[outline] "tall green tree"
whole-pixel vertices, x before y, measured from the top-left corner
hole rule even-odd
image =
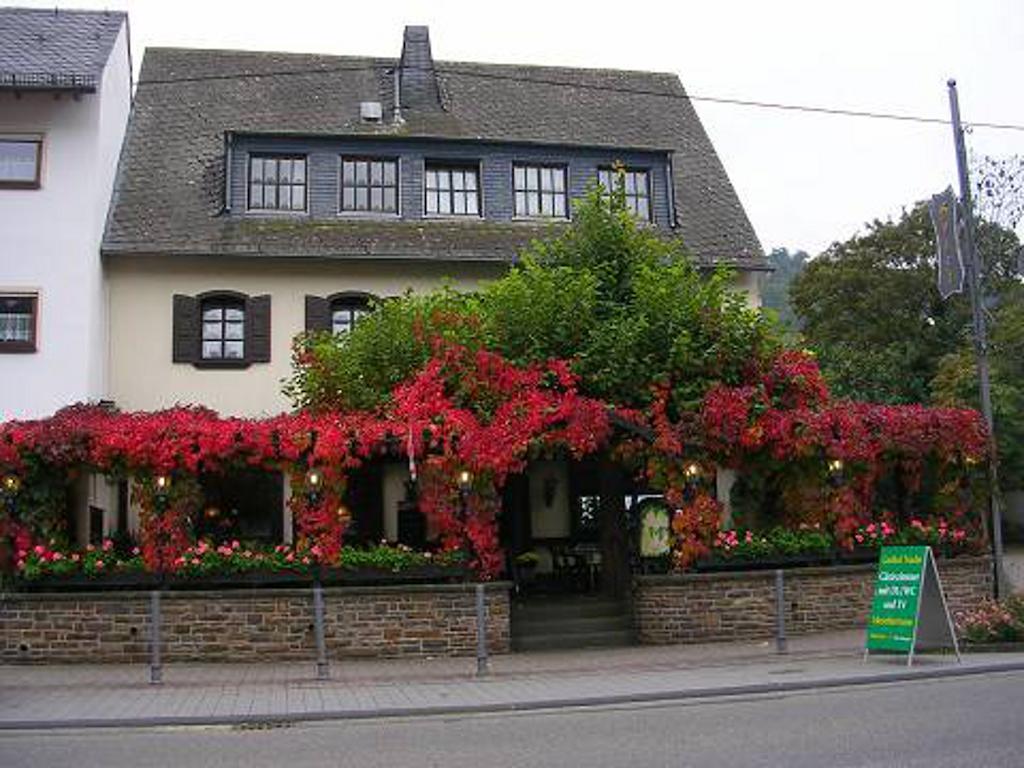
[[[958,350],[970,333],[970,308],[966,295],[957,295],[943,302],[937,290],[934,236],[926,206],[922,204],[904,213],[898,221],[876,221],[868,225],[866,233],[834,245],[808,265],[791,285],[790,294],[794,309],[802,321],[805,340],[816,354],[835,395],[879,402],[903,403],[928,402],[941,358]],[[1018,241],[1011,230],[983,221],[978,229],[978,244],[985,261],[983,277],[987,295],[997,297],[1014,281]]]
[[[767,257],[773,271],[764,279],[761,289],[762,307],[774,311],[783,327],[792,338],[800,331],[800,322],[791,305],[789,292],[792,282],[803,270],[810,257],[804,250],[790,251],[785,248],[774,248]]]

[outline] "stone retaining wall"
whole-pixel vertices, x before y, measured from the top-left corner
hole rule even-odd
[[[637,577],[634,588],[634,618],[636,634],[642,644],[662,644],[768,638],[774,636],[776,616],[775,571],[706,573]],[[788,635],[865,627],[871,603],[876,567],[870,564],[819,568],[793,568],[784,571],[786,627]],[[987,558],[958,558],[938,561],[940,577],[951,613],[974,607],[982,600],[992,596],[993,576],[991,560]]]
[[[266,589],[166,592],[162,596],[162,649],[166,661],[223,661],[315,660],[312,589]],[[474,585],[447,584],[324,589],[326,643],[329,658],[360,656],[440,656],[473,655],[476,648]],[[142,662],[148,659],[149,592],[91,592],[87,593],[9,593],[0,595],[0,662],[31,663],[62,662]],[[489,650],[496,653],[509,651],[509,584],[497,583],[487,586]]]

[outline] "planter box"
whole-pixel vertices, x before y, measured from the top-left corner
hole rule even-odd
[[[391,584],[436,583],[466,582],[473,579],[472,571],[464,567],[448,567],[429,565],[400,570],[331,568],[322,570],[321,581],[323,585],[353,586],[367,586]],[[18,591],[31,592],[75,592],[92,591],[151,590],[162,586],[158,574],[144,572],[111,573],[94,576],[79,574],[67,576],[48,576],[30,581],[20,580],[16,583]],[[242,573],[212,574],[200,577],[166,576],[162,582],[164,588],[170,590],[207,590],[311,586],[315,580],[314,573],[253,571]]]
[[[705,573],[749,571],[757,571],[806,567],[813,567],[832,564],[834,560],[831,556],[823,554],[771,558],[753,561],[739,560],[719,560],[697,561],[694,566],[695,571]]]

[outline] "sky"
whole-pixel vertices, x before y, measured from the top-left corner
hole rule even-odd
[[[67,7],[128,10],[136,72],[146,46],[180,46],[398,57],[405,24],[429,24],[434,59],[649,70],[677,73],[691,95],[910,114],[949,119],[946,79],[957,78],[964,121],[1024,124],[1024,93],[1019,78],[1024,69],[1024,0],[823,0],[619,2],[449,0],[365,2],[294,0],[270,3],[253,0],[78,0]],[[848,239],[872,220],[899,216],[901,210],[957,181],[950,126],[831,116],[696,102],[697,109],[766,250],[781,246],[817,255],[831,243]],[[1024,132],[975,128],[967,136],[971,151],[998,157],[1024,153]],[[53,1],[13,0],[19,6],[54,7]]]

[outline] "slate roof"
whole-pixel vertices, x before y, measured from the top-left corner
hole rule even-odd
[[[13,8],[0,8],[0,89],[95,91],[121,27],[126,23],[127,15],[122,12]]]
[[[673,151],[678,234],[702,262],[729,262],[741,267],[764,268],[765,258],[750,222],[677,76],[669,74],[435,61],[441,108],[403,109],[404,124],[396,127],[389,121],[395,59],[232,51],[150,48],[145,54],[104,243],[104,253],[195,254],[297,257],[509,260],[522,246],[548,229],[519,222],[355,221],[255,221],[222,213],[225,131],[334,137],[371,135],[662,150]],[[383,124],[360,121],[359,103],[368,100],[382,101],[386,110]]]

